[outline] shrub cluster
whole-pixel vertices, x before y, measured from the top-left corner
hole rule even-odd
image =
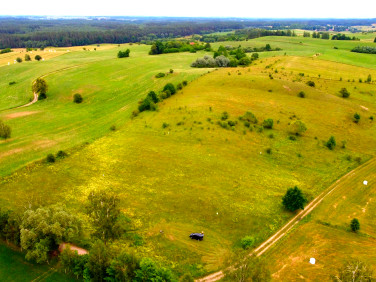
[[[117,55],[118,58],[122,58],[129,57],[130,53],[130,49],[125,50],[127,51],[119,51]]]
[[[157,41],[152,44],[151,49],[149,52],[149,55],[155,55],[168,53],[189,52],[194,53],[200,50],[202,50],[211,51],[211,47],[209,43],[202,43],[186,41],[171,41],[165,42]]]
[[[361,53],[372,54],[376,54],[376,47],[364,46],[358,46],[354,48],[350,51],[353,52]]]
[[[10,126],[5,124],[0,120],[0,138],[7,139],[11,137],[11,130]]]
[[[74,94],[73,99],[74,103],[78,103],[76,104],[82,103],[83,99],[81,95],[77,93],[78,94]]]

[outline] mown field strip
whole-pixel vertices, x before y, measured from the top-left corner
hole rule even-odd
[[[309,214],[328,196],[337,189],[346,188],[350,188],[353,186],[351,185],[356,180],[362,179],[366,179],[369,174],[376,171],[376,158],[372,158],[372,159],[353,170],[348,173],[344,176],[339,179],[317,197],[307,205],[305,209],[300,212],[277,232],[267,240],[263,243],[251,253],[248,255],[253,255],[260,256],[263,254],[282,238],[295,226],[305,217]],[[195,281],[202,282],[207,282],[218,281],[224,277],[224,271],[219,271],[217,272],[197,280]],[[233,265],[229,270],[234,269]]]

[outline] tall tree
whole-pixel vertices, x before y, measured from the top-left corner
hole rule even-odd
[[[284,197],[282,198],[282,202],[285,208],[291,211],[295,211],[298,209],[304,209],[304,206],[307,202],[307,200],[300,189],[296,186],[293,188],[289,188],[286,193]]]
[[[105,242],[119,237],[123,229],[120,223],[120,211],[119,204],[120,200],[118,196],[111,192],[104,190],[98,191],[93,191],[89,194],[88,199],[88,203],[86,209],[87,214],[91,217],[92,223],[95,230],[94,235]]]

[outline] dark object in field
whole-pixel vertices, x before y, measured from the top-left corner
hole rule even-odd
[[[204,234],[202,233],[193,233],[188,236],[192,239],[193,239],[197,240],[202,241],[204,237]]]

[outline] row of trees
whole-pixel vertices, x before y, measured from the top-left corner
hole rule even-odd
[[[167,53],[189,52],[194,53],[201,50],[210,51],[211,51],[211,47],[209,43],[204,44],[196,43],[198,42],[180,41],[169,41],[165,42],[159,41],[157,41],[153,43],[149,52],[150,55],[155,55]]]
[[[354,48],[350,51],[353,52],[361,53],[372,54],[376,54],[376,47],[364,46],[358,46]]]

